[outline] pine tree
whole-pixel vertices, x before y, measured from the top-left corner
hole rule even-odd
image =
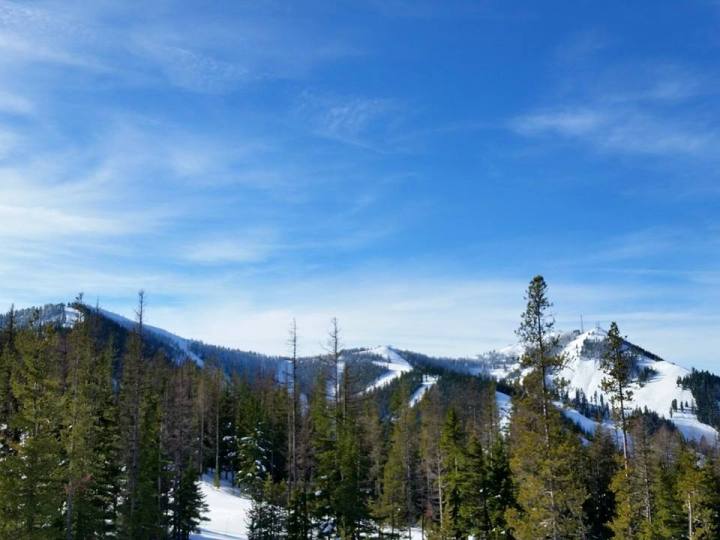
[[[445,539],[461,539],[465,533],[461,516],[461,502],[463,477],[465,436],[455,409],[451,407],[448,411],[439,441],[444,473],[443,478],[442,522],[441,533]]]
[[[617,451],[616,442],[607,430],[598,427],[587,448],[586,463],[584,467],[588,496],[584,506],[588,529],[588,537],[594,539],[611,538],[612,532],[608,526],[615,512],[615,496],[611,489],[611,482],[618,469]]]
[[[488,468],[484,451],[477,435],[473,433],[470,437],[465,454],[461,477],[461,501],[460,514],[465,530],[475,538],[482,539],[489,539],[492,528],[488,503],[489,487]]]
[[[527,305],[517,332],[526,350],[521,360],[523,366],[532,370],[523,380],[524,395],[516,397],[511,429],[513,443],[512,468],[518,488],[517,499],[520,508],[508,510],[508,520],[517,538],[549,538],[554,539],[580,537],[585,534],[582,508],[587,494],[580,478],[582,451],[576,436],[567,432],[556,410],[551,407],[551,393],[548,381],[553,375],[552,370],[563,365],[563,358],[555,355],[556,341],[552,334],[554,322],[547,312],[552,305],[547,297],[547,286],[542,276],[535,276],[531,282],[526,295]]]
[[[494,539],[506,539],[510,537],[510,533],[505,516],[509,509],[515,506],[514,490],[506,441],[498,434],[492,444],[487,463],[487,475],[486,484],[487,488],[486,501],[490,526],[490,533],[487,538]]]
[[[148,389],[144,391],[139,412],[140,416],[137,473],[136,508],[132,525],[134,538],[147,539],[162,537],[169,528],[168,506],[172,473],[170,466],[170,458],[167,454],[163,442],[164,435],[163,431],[166,426],[166,413],[163,409],[163,400],[168,390],[169,382],[169,373],[165,357],[160,353],[152,359],[146,373],[149,379],[153,381],[152,390]]]
[[[586,533],[583,512],[583,506],[587,498],[587,492],[582,480],[583,450],[576,435],[566,430],[557,410],[548,409],[548,415],[544,418],[537,397],[537,391],[528,391],[525,397],[516,397],[511,426],[511,467],[517,490],[517,508],[509,508],[507,518],[513,534],[518,540],[544,538],[556,540],[563,538],[582,538]],[[526,376],[524,385],[539,385],[537,371]],[[550,447],[546,447],[546,435],[551,441]]]
[[[601,382],[601,389],[608,393],[614,408],[620,421],[623,445],[623,464],[626,471],[628,467],[628,449],[626,415],[625,408],[632,398],[633,394],[629,388],[633,364],[633,358],[630,352],[626,349],[624,340],[620,334],[617,324],[612,321],[607,336],[605,350],[603,354],[600,366],[602,370],[606,375]]]
[[[286,521],[286,513],[280,502],[283,497],[284,487],[273,483],[271,478],[267,477],[263,483],[259,494],[253,498],[249,515],[248,532],[248,540],[273,540],[287,538]]]
[[[640,416],[630,423],[630,432],[633,442],[632,452],[629,457],[629,465],[627,470],[622,469],[616,473],[612,481],[611,486],[616,502],[616,511],[615,516],[609,526],[617,538],[653,538],[653,528],[655,503],[652,487],[654,475],[654,469],[647,426],[644,418]]]
[[[385,442],[386,436],[385,427],[380,418],[377,403],[371,400],[367,400],[364,405],[364,409],[358,420],[361,424],[361,430],[363,434],[363,440],[360,441],[367,461],[367,479],[369,487],[369,491],[368,495],[371,500],[376,500],[380,497],[382,490],[386,453]]]
[[[11,419],[17,411],[17,402],[12,390],[13,369],[19,363],[16,342],[17,330],[16,326],[14,306],[11,306],[10,310],[4,319],[5,325],[0,331],[0,459],[10,451],[12,443],[17,442],[17,434],[11,428]]]
[[[382,493],[377,505],[377,512],[391,528],[391,533],[412,525],[417,514],[416,497],[416,470],[418,459],[413,426],[416,421],[414,411],[410,408],[405,400],[394,425],[387,459],[383,472]]]
[[[120,402],[121,435],[125,443],[124,467],[126,477],[124,483],[121,522],[123,534],[131,539],[139,534],[138,516],[139,506],[138,502],[140,487],[139,472],[140,468],[142,405],[144,397],[144,383],[146,379],[144,371],[143,331],[145,295],[140,290],[137,314],[137,326],[129,337],[127,348],[123,360],[122,375],[119,398]]]
[[[116,412],[112,382],[112,345],[104,351],[100,350],[94,332],[97,315],[78,303],[75,307],[86,310],[85,320],[77,324],[70,333],[68,363],[66,370],[66,401],[64,426],[62,437],[67,466],[65,476],[65,520],[66,538],[85,538],[105,536],[112,534],[116,518],[115,512],[119,474],[119,447]]]
[[[309,440],[310,446],[310,451],[313,461],[311,468],[311,490],[312,496],[309,502],[311,512],[317,527],[316,534],[321,537],[331,537],[336,528],[333,506],[333,493],[338,480],[338,473],[336,463],[337,440],[335,433],[335,417],[328,401],[326,391],[328,384],[328,380],[321,371],[318,377],[311,398],[309,414],[310,432]]]
[[[259,420],[253,431],[242,437],[239,442],[238,457],[239,468],[237,472],[237,481],[252,498],[260,498],[266,478],[270,477],[270,464],[269,445],[264,424]]]
[[[199,489],[196,470],[190,466],[185,467],[177,487],[173,490],[172,499],[172,518],[171,537],[174,540],[188,540],[191,533],[197,530],[201,523],[203,514],[208,508]]]
[[[564,361],[562,357],[552,354],[557,341],[552,332],[554,325],[554,321],[548,313],[552,305],[547,296],[547,284],[542,276],[535,276],[530,283],[525,297],[527,304],[526,309],[522,316],[520,326],[517,333],[525,349],[521,362],[522,366],[536,371],[539,382],[537,396],[541,406],[542,418],[542,425],[546,450],[551,447],[549,418],[550,414],[549,408],[550,392],[548,385],[548,378],[552,376],[552,369],[561,367]],[[551,499],[555,496],[552,487],[549,493]]]
[[[711,466],[699,464],[700,457],[692,449],[685,447],[680,453],[677,465],[677,497],[680,502],[685,519],[685,529],[688,540],[713,539],[720,537],[720,484],[717,478],[713,473]]]
[[[347,540],[359,538],[360,533],[366,529],[369,516],[367,505],[367,489],[365,483],[365,460],[361,453],[359,426],[352,417],[346,417],[341,424],[338,436],[337,453],[337,464],[338,480],[332,495],[333,513],[335,514],[340,538]]]
[[[310,537],[312,529],[312,524],[310,517],[306,492],[302,489],[296,488],[291,494],[288,507],[287,526],[287,532],[289,540],[305,540]]]
[[[160,419],[159,462],[160,468],[157,479],[161,486],[166,486],[167,496],[161,494],[163,505],[166,509],[171,537],[183,540],[196,528],[205,509],[197,481],[198,472],[194,465],[197,461],[196,451],[197,447],[193,440],[198,432],[194,412],[195,386],[202,375],[194,363],[188,361],[170,369],[161,365],[155,368],[162,372],[166,372],[168,380],[162,400],[162,415]],[[213,397],[218,408],[219,382],[216,378]]]
[[[11,384],[13,395],[17,401],[17,411],[10,420],[10,428],[19,434],[18,442],[12,442],[8,455],[0,461],[0,531],[4,538],[47,539],[61,537],[63,525],[62,517],[64,464],[62,443],[58,435],[58,428],[62,423],[62,415],[65,405],[61,388],[61,360],[58,351],[57,335],[50,326],[39,326],[37,313],[31,328],[18,334],[16,340],[18,364],[13,368]]]
[[[422,512],[421,521],[421,527],[424,533],[427,524],[428,528],[434,525],[442,526],[443,473],[442,456],[439,446],[439,442],[443,421],[439,399],[439,392],[437,388],[432,388],[426,395],[419,405],[420,411],[420,455],[423,485],[420,491]]]

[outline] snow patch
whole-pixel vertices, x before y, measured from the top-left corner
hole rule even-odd
[[[496,391],[495,396],[500,428],[503,430],[507,430],[509,426],[512,407],[511,396],[508,395],[502,392]]]
[[[394,350],[388,346],[383,346],[374,348],[362,350],[357,354],[367,354],[381,357],[384,360],[373,360],[373,364],[386,368],[389,372],[382,375],[366,388],[365,392],[370,392],[386,385],[398,378],[403,374],[412,371],[413,367],[399,354]]]
[[[413,407],[418,404],[425,394],[432,386],[436,384],[439,378],[438,376],[423,375],[423,380],[421,385],[413,394],[410,399],[409,404],[410,407]]]
[[[205,517],[207,521],[202,522],[198,533],[191,534],[191,540],[246,540],[248,519],[251,506],[251,500],[243,495],[237,488],[233,488],[227,481],[222,480],[219,488],[214,487],[211,475],[204,475],[200,485],[201,490],[209,510]]]
[[[642,383],[637,380],[630,385],[634,397],[627,404],[627,411],[644,408],[672,421],[686,438],[698,440],[703,437],[711,443],[718,440],[718,432],[712,427],[702,423],[693,414],[676,412],[669,418],[671,402],[695,404],[691,391],[678,386],[677,379],[688,375],[690,371],[678,365],[642,351],[627,341],[626,347],[635,349],[638,370],[650,369],[648,379]],[[601,382],[605,375],[600,368],[602,344],[608,334],[598,327],[585,332],[574,331],[556,334],[559,344],[557,352],[566,358],[566,366],[552,374],[567,381],[567,389],[571,397],[577,390],[582,391],[588,400],[602,397],[608,403],[608,396],[601,388]],[[516,344],[478,356],[485,365],[485,372],[499,380],[518,375],[522,378],[528,371],[520,369],[520,359],[524,352],[523,344]],[[564,409],[564,414],[574,416],[570,409]],[[585,421],[583,429],[592,427]]]

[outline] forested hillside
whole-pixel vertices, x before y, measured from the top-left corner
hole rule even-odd
[[[607,398],[592,408],[593,400],[570,394],[557,376],[567,368],[568,357],[559,354],[545,281],[537,276],[530,284],[518,331],[523,350],[513,371],[524,375],[501,384],[470,360],[451,362],[387,348],[343,350],[338,321],[331,322],[326,355],[310,359],[297,357],[297,330],[293,324],[288,357],[270,358],[197,344],[190,345],[195,356],[177,357],[185,344],[168,340],[145,325],[142,293],[132,327],[78,301],[69,320],[56,309],[3,316],[0,338],[0,538],[5,539],[187,539],[203,525],[203,516],[223,491],[215,490],[203,501],[200,477],[242,496],[221,499],[237,503],[249,539],[291,538],[584,539],[623,538],[683,539],[720,538],[720,464],[717,446],[683,437],[673,424],[631,405],[638,389],[637,349],[628,348],[616,324],[596,343],[600,390]],[[578,429],[568,411],[597,417],[592,431]],[[682,383],[697,397],[709,379],[695,373]]]

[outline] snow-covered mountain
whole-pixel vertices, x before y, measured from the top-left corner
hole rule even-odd
[[[693,411],[695,400],[691,391],[678,385],[678,380],[691,373],[688,369],[666,360],[626,340],[625,345],[635,358],[632,384],[633,398],[628,404],[629,409],[646,409],[672,421],[686,437],[698,440],[702,438],[712,442],[718,439],[718,432],[712,427],[699,421]],[[482,354],[474,359],[433,358],[408,351],[400,351],[389,346],[350,350],[350,358],[373,365],[376,372],[366,383],[366,393],[387,386],[404,374],[418,370],[425,373],[428,367],[479,374],[510,382],[524,376],[519,360],[525,351],[522,344],[515,343],[507,347]],[[608,396],[601,390],[601,382],[604,376],[600,364],[606,333],[600,328],[583,331],[558,332],[556,354],[562,354],[566,365],[551,376],[567,381],[567,391],[570,397],[581,395],[591,403],[608,403]],[[226,368],[240,370],[262,366],[276,373],[277,380],[282,380],[287,370],[286,359],[248,352],[222,348],[187,339],[161,328],[145,325],[143,330],[176,361],[189,359],[201,366],[209,357],[227,356]],[[34,313],[38,313],[40,322],[69,327],[81,320],[87,310],[62,304],[50,304],[37,309],[16,310],[16,323],[20,325],[29,323]],[[436,382],[437,377],[419,377],[410,400],[415,405]],[[128,331],[136,326],[134,321],[109,311],[100,309],[101,316]],[[593,428],[591,419],[581,420],[578,412],[563,406],[566,416],[576,419],[587,430]],[[507,396],[499,396],[504,413],[510,412]],[[308,366],[313,366],[318,358],[307,358]],[[0,327],[5,324],[4,317],[0,315]],[[678,406],[671,413],[673,402]]]
[[[20,327],[28,325],[33,322],[41,325],[52,324],[68,328],[72,327],[77,321],[82,320],[83,315],[81,311],[65,304],[48,304],[41,307],[20,309],[14,311],[15,324]],[[0,314],[0,327],[5,327],[9,314]]]
[[[373,360],[374,364],[387,370],[387,372],[382,375],[366,388],[367,392],[386,385],[399,377],[404,373],[412,371],[413,367],[396,351],[387,345],[373,348],[361,350],[359,353],[366,354],[379,357],[379,360]]]
[[[689,370],[659,357],[632,343],[625,341],[625,347],[633,354],[634,360],[632,389],[633,395],[627,409],[646,409],[671,420],[686,437],[696,439],[704,437],[711,442],[718,438],[718,433],[714,428],[698,421],[696,415],[689,411],[695,404],[692,392],[678,385],[678,379],[690,374]],[[590,401],[600,402],[601,395],[604,402],[608,403],[608,396],[601,388],[601,381],[605,375],[599,367],[607,334],[604,330],[597,328],[584,332],[576,331],[557,333],[557,354],[561,354],[565,360],[564,367],[552,374],[550,378],[565,379],[570,397],[580,392]],[[524,374],[520,364],[520,358],[524,352],[522,344],[515,344],[479,356],[484,372],[500,380],[510,380],[521,378]],[[678,405],[678,409],[669,414],[674,401]]]

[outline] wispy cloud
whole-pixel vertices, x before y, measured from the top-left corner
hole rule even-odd
[[[400,275],[395,271],[372,273],[365,270],[321,280],[308,278],[292,283],[275,283],[273,292],[253,294],[238,288],[228,297],[214,301],[211,307],[198,304],[161,308],[149,315],[153,321],[186,335],[226,345],[283,354],[285,330],[291,318],[296,317],[301,329],[304,354],[320,353],[329,318],[336,316],[341,320],[346,346],[365,346],[384,343],[436,355],[470,356],[513,343],[523,305],[524,281],[487,279],[464,280],[447,277],[421,278],[411,272]],[[692,342],[692,335],[709,335],[718,321],[717,315],[701,306],[691,310],[671,309],[669,303],[655,302],[667,297],[667,287],[635,284],[579,283],[550,280],[550,291],[557,327],[565,330],[579,327],[581,312],[587,324],[606,326],[615,319],[631,339],[674,361],[687,365],[709,365],[719,340],[711,339],[708,344]]]
[[[554,135],[587,143],[597,150],[631,154],[647,154],[651,155],[699,157],[714,160],[720,153],[720,135],[714,127],[701,120],[673,120],[636,109],[622,109],[597,106],[581,107],[539,111],[513,119],[510,125],[516,133],[526,136],[547,136]]]
[[[35,109],[33,102],[27,98],[23,96],[5,91],[0,91],[0,113],[7,113],[17,115],[28,115],[33,113]]]
[[[507,124],[514,133],[527,137],[562,140],[581,143],[599,152],[632,155],[700,159],[706,162],[714,162],[720,153],[720,132],[709,119],[707,105],[699,101],[701,97],[716,94],[717,79],[714,75],[677,62],[643,59],[606,61],[610,40],[597,32],[584,32],[565,43],[560,51],[576,51],[569,66],[555,66],[560,91],[544,105],[512,118]],[[602,59],[594,55],[603,49]]]
[[[165,82],[193,92],[215,94],[229,92],[248,82],[301,77],[318,65],[357,53],[357,49],[345,40],[326,32],[316,32],[312,24],[302,24],[267,5],[236,5],[233,10],[238,12],[231,22],[208,7],[200,11],[177,11],[163,3],[148,7],[146,23],[133,17],[134,6],[106,3],[79,5],[49,1],[28,6],[4,0],[0,4],[0,66],[58,65],[82,71],[91,76],[104,75],[124,84],[156,86]]]
[[[301,96],[297,107],[298,115],[309,123],[314,133],[322,137],[343,143],[382,152],[395,150],[392,144],[392,134],[400,122],[402,107],[395,100],[384,98],[375,98],[352,96],[336,96],[305,91]]]

